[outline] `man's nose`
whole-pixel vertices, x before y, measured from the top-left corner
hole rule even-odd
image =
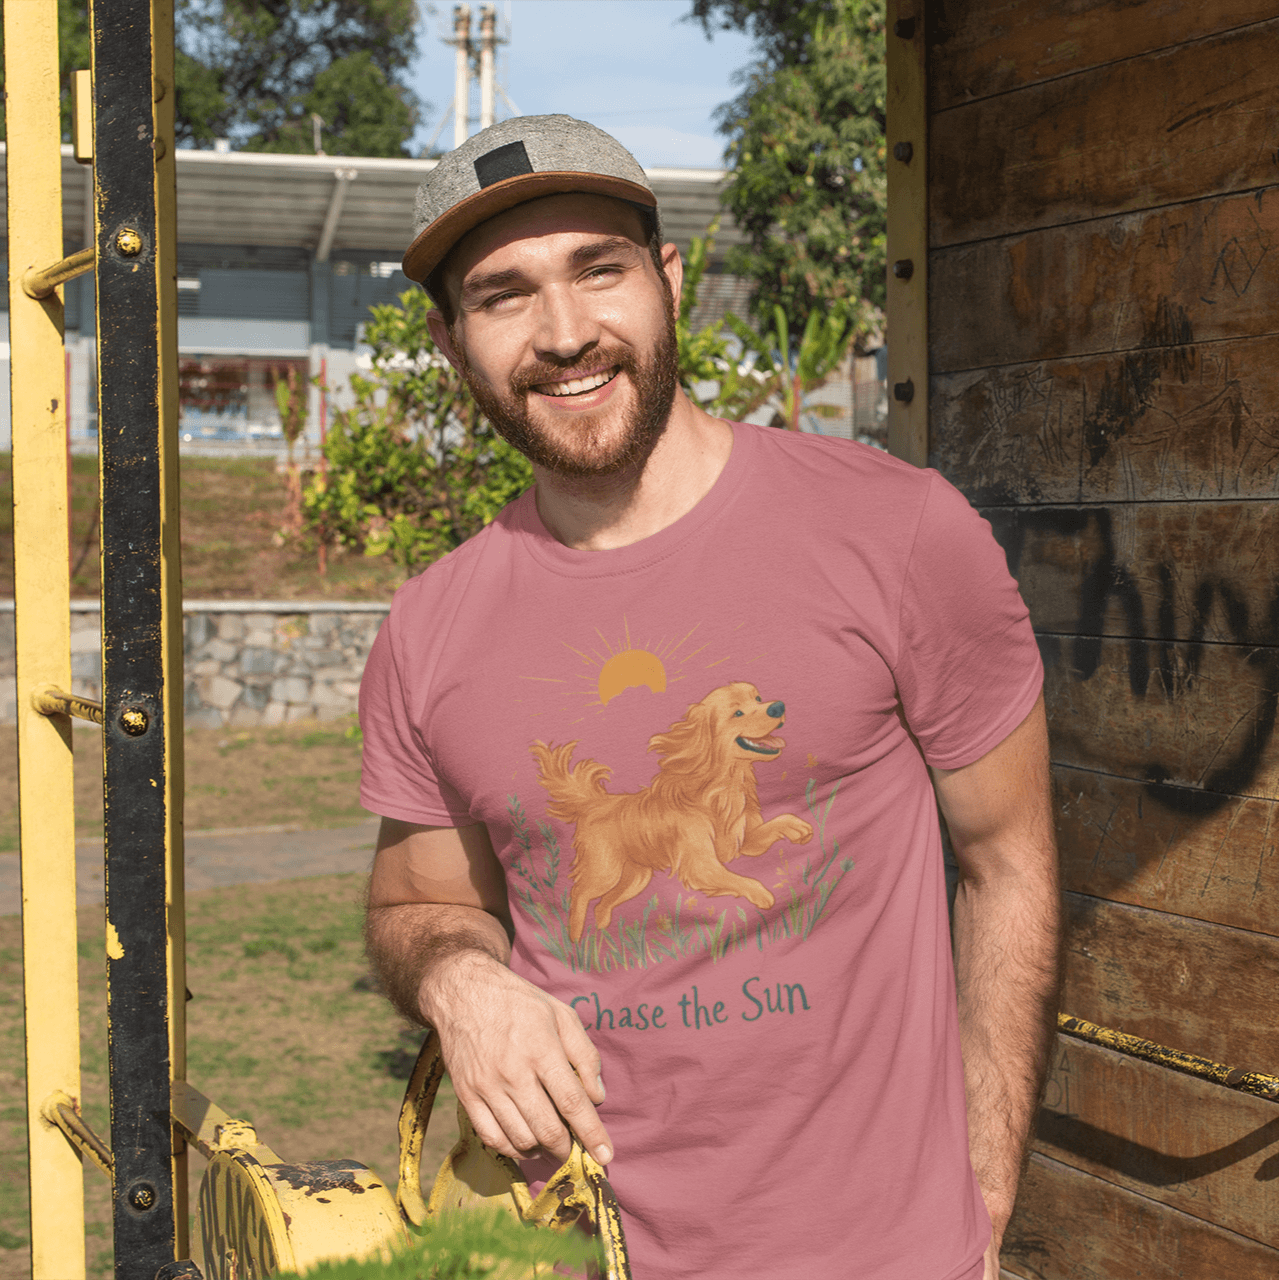
[[[780,718],[784,715],[785,709],[785,704],[781,701],[775,701],[766,708],[766,713],[771,717]]]
[[[562,360],[570,360],[600,339],[599,326],[587,307],[574,297],[571,290],[550,289],[543,295],[541,311],[535,342],[539,354]]]

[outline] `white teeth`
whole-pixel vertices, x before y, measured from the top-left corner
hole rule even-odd
[[[538,389],[544,394],[559,396],[565,396],[579,394],[594,389],[609,382],[615,374],[615,370],[608,370],[582,378],[570,380],[566,382],[542,384]]]

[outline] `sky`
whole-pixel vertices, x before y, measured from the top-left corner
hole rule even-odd
[[[509,27],[510,43],[498,49],[498,82],[522,115],[564,113],[589,121],[617,137],[644,167],[720,167],[724,143],[713,122],[714,108],[737,94],[732,73],[752,60],[752,43],[740,33],[718,33],[708,42],[699,25],[681,21],[690,8],[688,0],[498,0],[499,31]],[[440,40],[453,26],[453,0],[437,0],[424,8],[417,61],[412,70],[412,86],[429,106],[410,145],[416,155],[428,144],[453,96],[455,51]],[[449,118],[436,145],[448,150],[453,144],[453,120]],[[497,119],[514,114],[498,94]],[[477,34],[479,0],[471,0],[473,32]],[[472,112],[478,115],[478,91],[472,88]]]

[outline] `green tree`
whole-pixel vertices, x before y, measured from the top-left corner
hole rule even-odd
[[[432,302],[422,290],[403,293],[399,305],[374,306],[364,336],[370,347],[371,375],[351,377],[355,405],[336,414],[324,447],[325,469],[312,477],[303,494],[303,522],[311,537],[323,544],[359,550],[368,555],[388,555],[408,573],[420,569],[483,528],[533,481],[528,462],[489,427],[462,379],[433,344],[425,321]]]
[[[216,137],[228,137],[248,150],[309,153],[313,150],[312,112],[323,118],[322,147],[330,155],[405,156],[420,106],[403,78],[416,52],[414,0],[178,0],[177,139],[207,146]]]
[[[716,29],[744,29],[757,40],[761,58],[741,74],[744,92],[717,112],[721,131],[729,138],[725,157],[733,178],[723,199],[750,242],[729,252],[728,269],[753,280],[752,313],[760,324],[774,329],[774,307],[783,308],[791,336],[807,332],[808,316],[816,310],[840,309],[852,337],[861,339],[880,326],[884,294],[886,193],[884,12],[881,0],[694,0],[689,18],[701,22],[709,38]]]

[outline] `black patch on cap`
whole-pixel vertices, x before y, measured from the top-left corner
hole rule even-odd
[[[480,187],[485,188],[505,179],[534,172],[523,141],[516,141],[495,149],[474,160],[474,167]]]

